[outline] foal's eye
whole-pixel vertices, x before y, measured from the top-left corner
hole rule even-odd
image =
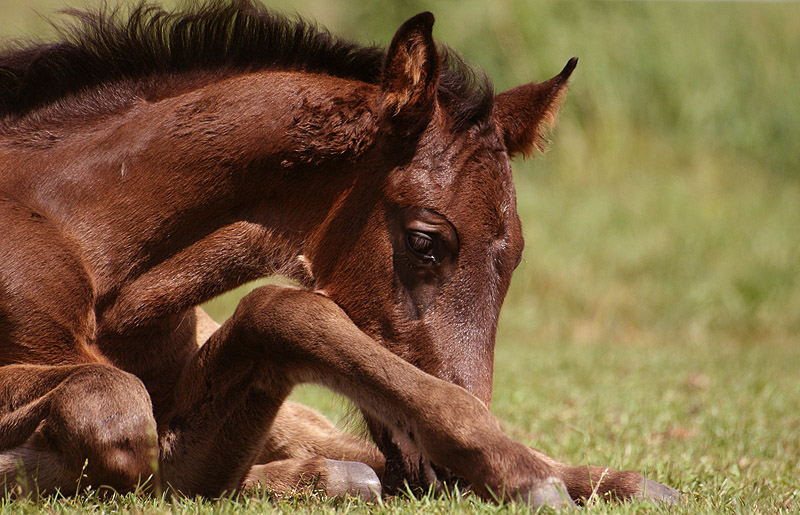
[[[406,242],[409,249],[419,258],[428,262],[435,262],[435,256],[432,255],[434,244],[433,239],[428,235],[424,233],[416,231],[411,231],[407,233]]]

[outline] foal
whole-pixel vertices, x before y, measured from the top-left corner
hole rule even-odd
[[[543,505],[571,504],[592,494],[674,501],[678,493],[632,472],[567,466],[504,435],[489,410],[497,316],[523,248],[509,158],[541,146],[543,129],[552,124],[576,59],[554,78],[494,95],[487,82],[432,38],[433,15],[424,12],[401,25],[387,50],[348,44],[302,22],[292,23],[244,0],[213,1],[190,12],[170,14],[142,3],[126,19],[117,13],[74,13],[79,21],[57,42],[9,50],[0,56],[0,446],[0,485],[16,493],[70,491],[81,485],[129,490],[152,474],[159,485],[187,494],[217,495],[258,484],[280,491],[295,487],[302,478],[316,478],[329,494],[377,495],[381,483],[386,491],[460,477],[479,495]],[[377,448],[340,434],[312,410],[284,402],[295,384],[320,383],[351,398],[362,411]],[[263,286],[242,299],[232,318],[218,328],[198,305],[243,283],[275,272],[295,279],[297,287]]]

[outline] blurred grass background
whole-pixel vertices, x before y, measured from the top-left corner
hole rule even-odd
[[[503,311],[497,345],[494,410],[510,435],[568,461],[639,469],[688,493],[690,512],[790,512],[800,509],[800,195],[800,4],[788,2],[631,2],[419,0],[384,2],[312,0],[280,0],[268,5],[312,17],[336,33],[364,42],[387,44],[397,27],[412,14],[428,9],[436,15],[435,37],[461,52],[470,63],[488,72],[498,91],[555,75],[573,54],[581,58],[549,152],[530,161],[515,162],[515,178],[527,245]],[[62,0],[0,1],[0,32],[7,37],[51,35],[43,19],[67,4]],[[341,421],[340,401],[305,387],[296,396]],[[235,307],[236,295],[214,300],[207,309],[221,320]]]

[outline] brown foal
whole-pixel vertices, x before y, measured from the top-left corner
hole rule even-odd
[[[458,478],[481,496],[558,506],[598,495],[677,501],[678,492],[628,471],[566,465],[505,436],[490,413],[494,341],[499,310],[524,247],[509,158],[541,148],[544,130],[553,123],[576,58],[552,79],[494,95],[486,79],[432,39],[433,15],[421,13],[401,26],[387,50],[345,43],[304,22],[291,22],[245,0],[217,0],[188,12],[168,13],[145,3],[126,16],[115,12],[73,12],[77,20],[56,43],[23,45],[0,55],[0,486],[15,494],[74,492],[77,485],[132,490],[146,478],[177,492],[212,496],[256,485],[287,492],[310,478],[329,493],[371,496],[408,484],[420,487]],[[318,383],[349,397],[363,413],[375,446],[339,432],[312,410],[284,401],[295,384]],[[241,300],[234,315],[219,328],[198,305],[249,280],[272,274],[292,277],[298,287],[262,286]]]

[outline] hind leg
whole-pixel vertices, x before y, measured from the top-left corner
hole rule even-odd
[[[154,473],[157,455],[154,421],[149,396],[140,380],[129,374],[109,366],[97,364],[71,366],[33,366],[15,365],[0,367],[0,491],[8,491],[18,495],[50,494],[59,491],[67,495],[85,487],[110,487],[117,491],[131,491]]]
[[[384,457],[375,446],[353,435],[338,430],[327,418],[310,408],[294,402],[285,402],[280,408],[270,429],[256,465],[251,468],[243,484],[244,489],[260,487],[277,494],[298,492],[309,487],[323,490],[330,496],[354,495],[367,499],[373,499],[380,495],[381,489],[378,477],[383,471]]]
[[[380,497],[382,489],[377,475],[373,469],[362,462],[333,460],[320,457],[303,459],[289,459],[276,461],[252,467],[243,481],[242,490],[262,488],[274,495],[296,495],[305,491],[320,491],[331,497],[359,497],[365,500],[374,500]]]
[[[262,464],[285,459],[307,459],[318,457],[342,461],[353,461],[365,463],[380,474],[384,465],[384,457],[374,445],[351,434],[340,431],[326,418],[311,408],[294,402],[285,402],[280,408],[268,434],[257,462]]]

